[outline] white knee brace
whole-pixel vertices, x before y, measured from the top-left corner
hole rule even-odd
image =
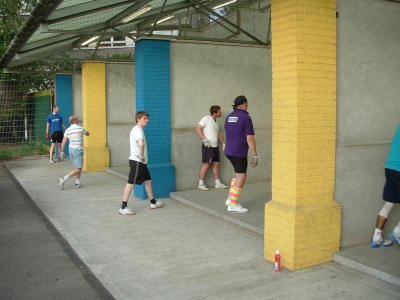
[[[391,210],[394,206],[394,203],[389,202],[385,202],[385,203],[380,212],[379,211],[379,215],[385,217],[387,219]]]

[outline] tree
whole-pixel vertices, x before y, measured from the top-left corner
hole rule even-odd
[[[2,74],[0,69],[0,146],[5,142],[15,144],[27,140],[24,136],[24,131],[33,121],[31,117],[27,117],[27,111],[34,110],[30,94],[31,95],[36,92],[45,90],[54,89],[54,75],[59,72],[77,71],[81,71],[81,61],[71,58],[71,53],[62,53],[44,60],[39,60],[12,68],[9,68],[10,74]],[[0,58],[4,55],[12,41],[28,18],[38,0],[27,0],[23,1],[13,0],[0,0]],[[133,61],[133,54],[126,54],[121,53],[103,57],[96,55],[90,59],[105,60],[128,60]],[[33,112],[28,115],[34,115]]]
[[[2,57],[6,51],[7,48],[29,15],[38,1],[36,0],[27,0],[23,1],[11,0],[2,0],[0,3],[0,57]]]

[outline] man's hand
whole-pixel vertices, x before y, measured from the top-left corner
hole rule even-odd
[[[210,148],[211,146],[210,140],[209,142],[208,139],[205,139],[202,141],[205,147]]]
[[[255,155],[253,155],[250,163],[252,166],[252,167],[256,167],[258,164],[258,160],[259,156]]]
[[[48,134],[46,134],[46,140],[49,140],[50,139],[50,135]]]
[[[138,157],[140,161],[144,164],[145,162],[145,157],[144,156],[140,156],[136,155],[137,159]]]

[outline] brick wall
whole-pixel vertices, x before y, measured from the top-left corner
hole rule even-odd
[[[152,176],[154,193],[156,197],[169,197],[169,193],[175,190],[175,169],[171,163],[171,112],[170,89],[170,42],[157,40],[141,40],[136,43],[135,60],[136,86],[136,111],[146,110],[149,114],[149,122],[145,129],[146,139],[148,148],[149,160],[148,166]],[[142,199],[148,198],[143,186],[135,186],[134,195]]]
[[[63,123],[66,127],[70,126],[68,119],[73,113],[73,107],[72,100],[73,102],[72,89],[72,75],[68,74],[57,74],[55,80],[55,101],[57,105],[59,105],[60,109],[59,113],[63,119]],[[69,143],[68,141],[64,149],[65,156],[69,156]],[[56,147],[56,157],[58,157],[58,147]]]
[[[106,105],[105,82],[105,63],[101,62],[88,62],[83,64],[82,69],[82,97],[83,123],[83,127],[90,132],[90,137],[84,137],[84,149],[85,153],[83,170],[87,172],[105,171],[109,166],[109,151],[106,145]]]
[[[307,267],[332,260],[333,253],[339,250],[340,236],[341,208],[334,200],[336,128],[336,0],[321,1],[309,0],[298,1],[282,0],[272,0],[272,62],[273,82],[272,86],[273,108],[272,163],[272,201],[266,204],[265,239],[265,257],[272,261],[277,248],[282,252],[282,266],[294,270]]]

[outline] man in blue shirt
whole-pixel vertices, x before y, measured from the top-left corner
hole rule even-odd
[[[248,209],[242,207],[238,202],[238,200],[243,189],[246,179],[247,166],[248,162],[247,158],[249,147],[253,155],[250,164],[254,167],[256,167],[258,163],[258,158],[254,136],[255,134],[251,117],[247,111],[248,107],[248,102],[245,96],[238,96],[234,101],[233,107],[234,111],[228,115],[225,121],[226,141],[225,154],[232,164],[235,172],[235,176],[231,182],[228,199],[226,200],[227,212],[234,213],[247,213]]]
[[[66,126],[62,123],[62,118],[58,113],[60,109],[58,105],[54,105],[52,109],[52,114],[51,114],[47,117],[46,132],[46,140],[51,139],[51,144],[49,156],[49,162],[51,163],[55,163],[55,160],[53,158],[53,154],[55,147],[55,143],[58,142],[59,157],[58,160],[60,162],[62,161],[61,150],[61,144],[64,136],[63,135],[63,128],[66,129]]]

